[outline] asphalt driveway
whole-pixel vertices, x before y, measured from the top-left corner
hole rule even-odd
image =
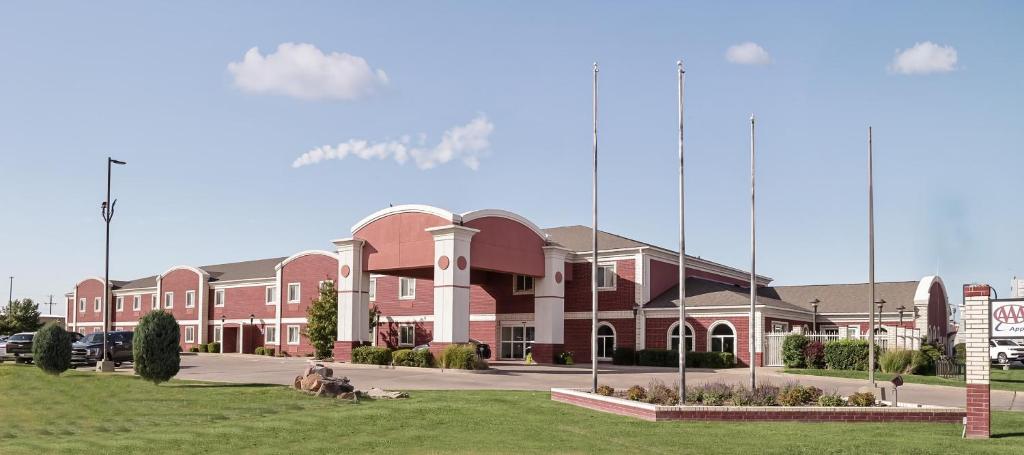
[[[528,366],[518,362],[493,362],[491,373],[470,373],[453,370],[406,368],[394,368],[336,363],[325,363],[334,369],[336,376],[347,376],[360,390],[375,387],[399,390],[488,389],[507,390],[547,390],[553,387],[589,387],[591,380],[589,365],[565,366]],[[201,354],[182,356],[182,370],[176,378],[216,382],[290,384],[309,362],[308,358],[281,358],[234,354]],[[599,365],[599,383],[622,389],[634,384],[646,385],[654,378],[673,385],[678,375],[674,369],[627,366]],[[859,380],[782,374],[777,368],[758,368],[758,380],[780,385],[792,382],[816,386],[827,392],[836,391],[847,396],[866,384]],[[965,403],[965,388],[914,384],[907,384],[899,389],[900,402],[963,407]],[[749,369],[738,368],[719,370],[687,370],[687,384],[700,384],[718,381],[745,385],[749,380]],[[1018,397],[1016,392],[992,390],[992,409],[1024,411],[1024,396]]]

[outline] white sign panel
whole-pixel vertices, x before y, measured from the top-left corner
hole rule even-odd
[[[1024,300],[991,300],[991,336],[994,338],[1024,338]]]

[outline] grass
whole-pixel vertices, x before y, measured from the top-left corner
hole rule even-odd
[[[960,424],[846,424],[651,422],[595,412],[551,401],[546,392],[494,391],[413,391],[411,399],[366,401],[356,404],[307,396],[280,386],[224,384],[176,381],[157,386],[126,375],[100,375],[90,372],[70,372],[58,377],[46,375],[33,366],[15,366],[8,363],[0,366],[0,453],[248,453],[648,453],[878,453],[1015,453],[1024,442],[1024,413],[994,413],[994,439],[981,441],[960,440]]]
[[[1018,368],[1005,371],[999,367],[993,366],[990,375],[991,389],[1014,391],[1024,391],[1024,369]],[[817,376],[821,376],[856,379],[867,379],[867,371],[839,370],[815,369],[784,369],[785,373]],[[904,374],[903,378],[905,383],[912,383],[958,387],[965,387],[964,380],[947,379],[937,376],[916,375]],[[885,381],[891,380],[896,374],[876,372],[876,378]]]

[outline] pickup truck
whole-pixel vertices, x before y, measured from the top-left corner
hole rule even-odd
[[[103,332],[90,333],[72,345],[72,366],[94,365],[102,358]],[[122,362],[131,362],[133,358],[133,332],[127,331],[118,331],[116,332],[107,332],[107,359],[114,361],[115,366],[120,366]]]
[[[990,340],[990,356],[991,360],[1000,364],[1007,364],[1013,361],[1019,361],[1024,362],[1024,347],[1011,340],[1001,339],[999,340]]]
[[[32,343],[35,333],[24,332],[12,335],[6,342],[4,357],[5,360],[13,360],[17,363],[30,363],[32,360]]]

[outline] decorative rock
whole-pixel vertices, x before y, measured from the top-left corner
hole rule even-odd
[[[408,394],[404,392],[396,391],[389,391],[381,389],[375,387],[370,389],[365,393],[368,397],[376,399],[393,399],[408,398]]]

